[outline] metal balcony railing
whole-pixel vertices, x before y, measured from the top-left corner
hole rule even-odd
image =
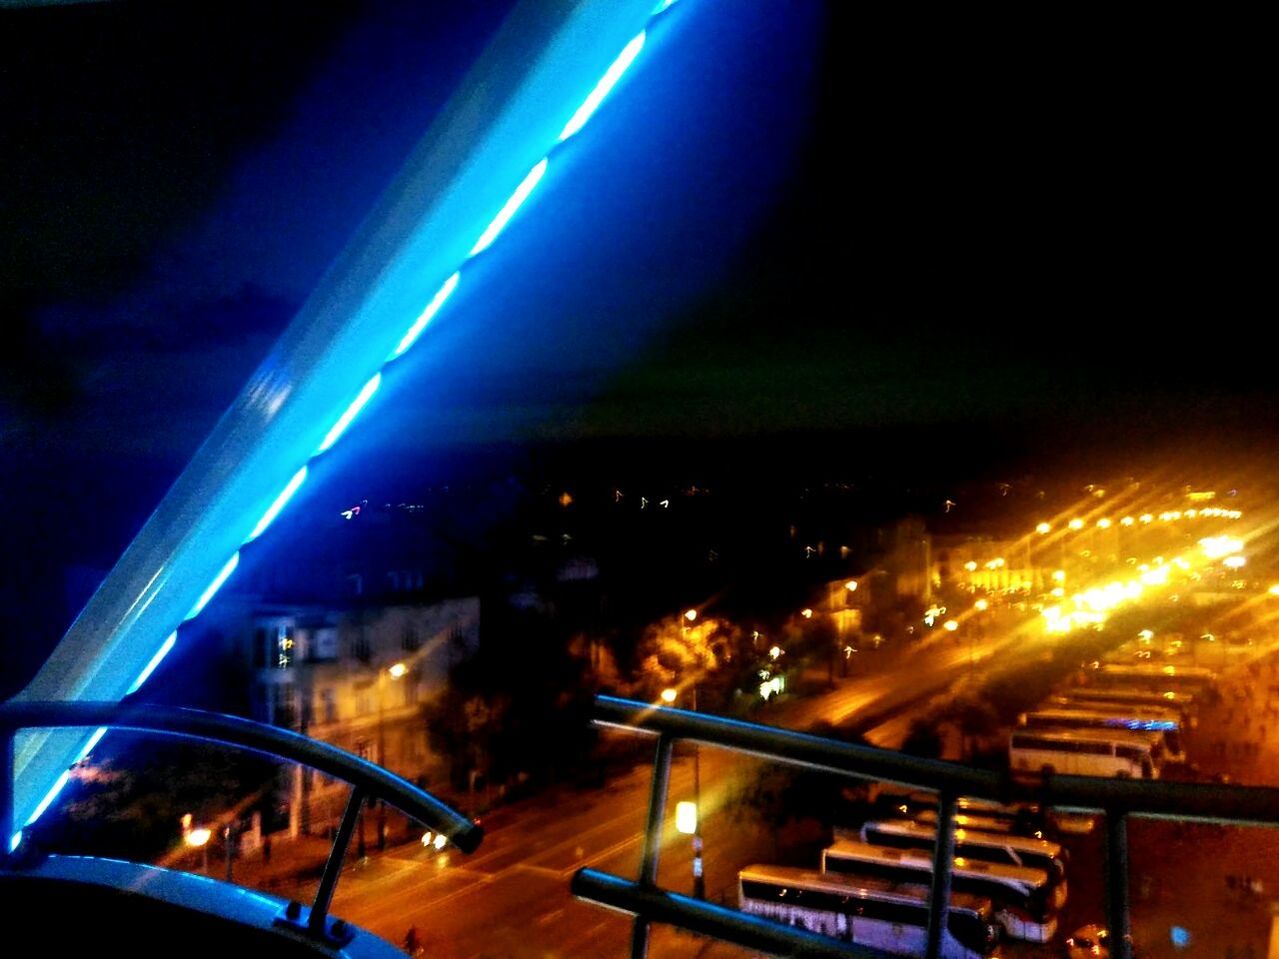
[[[660,888],[656,880],[673,746],[678,740],[725,748],[785,764],[860,779],[884,781],[937,793],[939,815],[933,865],[926,957],[937,959],[951,890],[956,802],[963,796],[1009,803],[1024,802],[1068,812],[1102,813],[1106,819],[1105,852],[1107,918],[1112,934],[1111,954],[1117,959],[1131,959],[1132,949],[1128,888],[1127,819],[1132,816],[1242,826],[1279,827],[1279,789],[1057,775],[1028,780],[1013,779],[1009,774],[905,755],[876,747],[855,745],[777,728],[604,696],[595,701],[594,723],[658,736],[640,871],[636,881],[586,868],[574,874],[571,889],[577,897],[633,914],[632,959],[646,957],[650,922],[667,924],[760,951],[780,956],[884,957],[880,951],[791,928]]]
[[[329,923],[328,912],[347,850],[365,801],[383,800],[440,834],[465,852],[474,852],[484,836],[481,827],[431,794],[378,766],[335,747],[286,730],[231,716],[190,709],[144,704],[81,702],[11,702],[0,704],[0,838],[0,868],[22,856],[10,857],[8,837],[13,836],[14,740],[18,730],[42,728],[92,728],[125,729],[202,740],[253,751],[302,764],[349,783],[352,789],[310,909],[293,902],[276,921],[324,943],[340,945],[350,938],[350,929],[340,920]]]

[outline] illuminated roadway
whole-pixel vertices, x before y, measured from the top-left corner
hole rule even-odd
[[[408,846],[345,872],[336,896],[335,912],[398,943],[413,924],[427,945],[427,955],[458,959],[624,955],[629,941],[630,919],[572,900],[567,890],[573,871],[585,865],[627,876],[636,875],[651,770],[645,765],[597,790],[561,791],[503,808],[484,820],[487,834],[481,850],[469,858],[454,852],[439,854]],[[965,675],[971,660],[978,665],[1000,646],[1013,646],[1019,656],[1038,656],[1035,643],[1010,640],[969,643],[940,638],[911,650],[899,663],[876,675],[847,680],[833,692],[778,704],[762,721],[801,729],[821,720],[843,724],[861,717],[892,715],[864,733],[873,741],[889,742],[900,737],[914,704],[923,704]],[[773,837],[734,800],[759,761],[704,748],[701,759],[708,897],[735,905],[736,869],[774,856]],[[661,928],[655,936],[651,955],[723,957],[746,954]],[[691,865],[688,838],[672,834],[663,853],[661,883],[676,891],[691,891]],[[672,769],[669,803],[692,796],[691,763],[684,757]]]

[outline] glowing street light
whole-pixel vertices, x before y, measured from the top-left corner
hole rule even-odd
[[[986,611],[989,605],[988,600],[981,598],[974,603],[974,608],[978,611]]]
[[[1079,518],[1073,518],[1068,524],[1069,529],[1073,531],[1077,531],[1083,528],[1084,524],[1083,520]]]
[[[958,630],[959,626],[958,621],[951,619],[944,622],[943,627],[947,632],[954,632]]]
[[[813,610],[810,608],[806,608],[801,611],[801,616],[806,619],[811,619],[813,615]]]
[[[698,614],[696,609],[690,608],[683,613],[684,617],[688,622],[692,622],[696,620]]]
[[[1279,596],[1279,582],[1270,586],[1268,590],[1270,595]]]
[[[207,873],[209,869],[208,846],[212,833],[209,828],[201,827],[189,829],[190,818],[189,814],[183,817],[184,832],[183,837],[185,844],[193,849],[197,848],[202,851],[202,869]]]
[[[660,697],[662,701],[668,704],[673,704],[677,697],[677,689],[668,687],[662,690],[660,694]]]
[[[1052,526],[1047,522],[1040,522],[1035,528],[1038,534],[1045,535],[1051,532]]]
[[[858,582],[855,580],[850,580],[845,583],[845,589],[850,592],[855,592],[858,587]]]
[[[779,659],[785,652],[778,646],[774,645],[768,651],[770,659],[775,660]]]
[[[1109,529],[1112,525],[1112,521],[1108,518],[1104,518],[1099,519],[1096,524],[1099,529]]]
[[[402,678],[408,671],[408,667],[402,662],[398,662],[390,667],[388,671],[392,678],[397,679]]]
[[[676,827],[678,832],[685,835],[694,835],[697,831],[698,812],[696,803],[691,801],[679,801],[676,808]]]

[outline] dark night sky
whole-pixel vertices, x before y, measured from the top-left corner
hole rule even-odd
[[[1261,263],[1273,205],[1259,54],[1210,24],[1024,13],[1009,17],[867,13],[861,5],[803,0],[682,0],[692,8],[686,44],[672,44],[664,76],[618,105],[597,165],[612,174],[539,209],[543,237],[570,237],[554,256],[531,249],[524,270],[499,286],[490,310],[511,317],[494,351],[460,326],[450,342],[468,362],[422,371],[422,392],[401,396],[400,413],[374,417],[354,448],[363,457],[395,443],[434,448],[589,437],[739,438],[819,435],[928,437],[925,469],[947,460],[947,449],[1010,457],[1238,434],[1269,448],[1275,396]],[[509,1],[432,4],[390,0],[368,4],[92,4],[0,12],[0,109],[6,121],[0,174],[0,296],[8,342],[0,357],[0,501],[15,520],[0,609],[26,596],[68,554],[85,563],[110,564],[363,216],[509,8]]]

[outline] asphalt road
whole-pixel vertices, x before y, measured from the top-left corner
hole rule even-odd
[[[432,955],[454,959],[625,956],[630,936],[630,919],[574,900],[568,893],[569,879],[578,868],[589,866],[625,876],[637,874],[650,771],[647,764],[597,790],[564,790],[500,810],[485,820],[487,835],[481,850],[467,858],[456,852],[435,853],[408,846],[345,872],[334,905],[335,912],[397,943],[412,924]],[[880,672],[846,680],[828,693],[777,703],[762,721],[801,730],[820,720],[846,725],[867,717],[864,732],[873,741],[895,745],[913,712],[999,652],[1006,666],[1010,656],[1033,658],[1043,649],[1011,636],[970,645],[945,638],[914,648]],[[748,863],[774,860],[778,839],[742,809],[736,798],[760,767],[760,761],[705,748],[701,755],[702,800],[708,898],[736,905],[736,872]],[[747,953],[659,928],[650,951],[653,956],[697,956],[718,959]],[[660,880],[665,887],[681,892],[691,892],[691,856],[688,838],[672,833],[665,837]],[[692,797],[692,761],[685,755],[674,763],[668,803]]]

